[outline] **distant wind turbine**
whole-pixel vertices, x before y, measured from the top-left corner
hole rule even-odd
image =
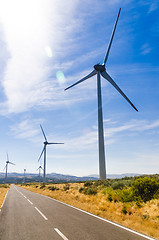
[[[104,140],[103,125],[103,119],[102,106],[101,87],[101,75],[116,88],[116,89],[128,102],[136,111],[138,111],[131,101],[128,98],[113,80],[107,72],[105,66],[108,59],[109,54],[112,43],[114,36],[120,13],[121,9],[120,7],[118,14],[114,27],[110,41],[108,47],[102,66],[101,64],[98,64],[94,65],[94,70],[89,74],[85,77],[68,87],[64,90],[67,90],[72,87],[88,79],[97,74],[97,87],[98,107],[98,135],[99,155],[99,171],[100,179],[106,179],[106,175],[105,156]]]
[[[63,143],[50,143],[48,142],[45,134],[43,129],[41,125],[40,126],[41,130],[43,134],[45,140],[43,149],[38,160],[38,162],[41,158],[44,152],[44,165],[43,178],[43,182],[46,182],[46,147],[47,145],[58,144],[65,144]]]
[[[37,170],[39,170],[39,178],[41,175],[41,170],[43,170],[42,166],[40,165]]]
[[[26,169],[24,169],[24,185],[26,182]]]
[[[6,164],[4,170],[6,170],[5,177],[5,182],[7,182],[7,178],[8,170],[8,164],[10,164],[15,165],[15,164],[9,161],[8,152],[7,154],[7,159]]]

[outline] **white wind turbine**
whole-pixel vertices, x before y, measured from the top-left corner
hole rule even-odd
[[[24,185],[26,182],[26,169],[24,169]]]
[[[114,27],[110,41],[108,47],[103,63],[104,64],[98,64],[94,65],[94,70],[89,74],[85,77],[68,87],[64,90],[67,90],[72,87],[88,79],[97,74],[97,87],[98,107],[98,135],[99,155],[99,171],[100,179],[106,179],[106,175],[105,156],[104,140],[103,125],[103,119],[102,106],[101,87],[101,74],[103,78],[104,78],[113,85],[116,89],[128,102],[136,111],[138,111],[131,101],[128,98],[113,80],[108,73],[105,66],[108,59],[109,54],[112,43],[114,36],[120,13],[121,9],[120,7],[118,14]]]
[[[39,179],[41,175],[41,170],[43,170],[42,166],[40,165],[37,170],[39,170]]]
[[[5,182],[7,182],[7,178],[8,170],[8,164],[10,164],[15,165],[15,164],[9,161],[8,152],[7,154],[7,159],[6,164],[4,170],[6,170],[5,177]]]
[[[46,136],[42,127],[40,123],[40,127],[41,129],[45,140],[43,149],[38,160],[38,162],[41,158],[44,152],[44,164],[43,177],[43,181],[45,184],[46,180],[46,147],[47,145],[58,144],[65,144],[63,143],[49,143],[47,140]]]

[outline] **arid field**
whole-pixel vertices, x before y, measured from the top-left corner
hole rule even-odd
[[[9,188],[9,186],[7,185],[0,185],[0,208],[1,210],[1,206],[4,200],[6,194]]]
[[[96,182],[75,183],[57,184],[40,184],[36,183],[32,184],[28,184],[22,187],[30,191],[42,194],[66,203],[84,210],[107,219],[120,224],[144,234],[148,235],[155,238],[159,238],[159,204],[158,191],[152,200],[148,200],[144,199],[144,201],[137,197],[136,199],[132,200],[130,187],[122,186],[121,181],[113,182],[112,186],[98,181]],[[129,180],[125,181],[129,186]]]

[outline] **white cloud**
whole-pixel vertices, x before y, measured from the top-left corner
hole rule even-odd
[[[33,119],[27,118],[23,120],[22,121],[11,126],[10,127],[11,133],[15,138],[20,139],[24,139],[28,141],[36,143],[39,142],[39,137],[38,137],[40,133],[40,124],[42,124],[43,120],[44,119]]]
[[[158,9],[158,6],[159,2],[155,0],[156,1],[154,1],[150,3],[150,7],[148,13],[148,14],[153,12],[154,11]]]
[[[107,119],[105,120],[104,121],[104,132],[106,143],[106,145],[110,145],[114,143],[120,139],[123,135],[123,133],[127,135],[129,135],[133,133],[136,134],[141,134],[141,132],[144,132],[148,133],[154,129],[159,128],[159,120],[151,121],[153,122],[141,120],[134,120],[121,125],[116,121],[117,122],[112,122],[111,119]],[[71,134],[70,132],[69,136],[64,136],[61,141],[65,143],[62,149],[75,151],[78,149],[79,151],[95,149],[97,148],[98,140],[98,131],[97,126],[94,126],[88,129],[81,130],[81,134],[76,134],[76,130],[75,132]],[[39,125],[44,122],[43,121],[42,119],[26,119],[10,127],[11,131],[15,138],[24,139],[36,143],[40,144],[41,138],[39,137],[41,132]],[[49,133],[48,135],[46,132],[48,140],[49,139],[54,139],[55,142],[59,142],[59,136],[54,133],[53,134],[53,135]],[[70,137],[70,136],[70,133],[71,135],[75,135]]]
[[[49,78],[52,64],[57,61],[60,49],[64,57],[68,51],[66,46],[70,41],[69,37],[79,24],[78,20],[75,19],[74,14],[79,1],[78,0],[74,1],[70,0],[69,4],[63,1],[37,0],[32,1],[30,0],[14,0],[16,1],[7,0],[5,1],[0,1],[0,21],[4,39],[9,53],[9,57],[6,65],[2,83],[6,99],[5,105],[1,103],[1,108],[7,108],[8,113],[25,111],[34,106],[46,104],[54,93],[54,90],[52,86],[56,86],[54,82],[50,82]],[[49,59],[45,50],[49,48]],[[65,42],[65,51],[63,51],[64,47],[64,40]],[[52,55],[52,59],[50,56],[50,51]]]
[[[144,55],[145,55],[151,52],[152,50],[152,48],[148,45],[150,44],[146,43],[141,47],[141,54]]]

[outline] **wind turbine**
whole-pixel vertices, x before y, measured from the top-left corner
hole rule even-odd
[[[5,178],[5,182],[7,182],[7,176],[8,168],[8,164],[10,164],[15,165],[15,164],[9,161],[8,152],[7,154],[7,159],[6,164],[4,170],[6,169]]]
[[[24,169],[24,185],[26,182],[26,169]]]
[[[38,160],[38,162],[41,158],[44,152],[44,165],[43,178],[43,182],[46,182],[46,147],[47,145],[58,144],[65,144],[63,143],[49,143],[47,140],[46,136],[42,127],[40,123],[40,127],[45,140],[44,144],[43,142],[44,146],[43,149]]]
[[[41,170],[43,170],[42,166],[40,165],[37,170],[39,170],[39,178],[41,175]]]
[[[111,37],[106,54],[104,59],[103,64],[98,64],[94,65],[94,70],[89,74],[83,78],[65,89],[66,90],[88,79],[97,74],[97,88],[98,108],[98,135],[99,155],[99,171],[100,179],[106,179],[106,175],[105,156],[104,139],[103,126],[103,119],[102,106],[101,87],[101,74],[103,78],[104,78],[113,85],[116,89],[127,101],[136,111],[138,111],[131,101],[128,98],[119,87],[113,80],[108,73],[105,66],[108,59],[109,54],[112,43],[114,36],[120,13],[121,9],[120,7],[118,14],[114,27]]]

